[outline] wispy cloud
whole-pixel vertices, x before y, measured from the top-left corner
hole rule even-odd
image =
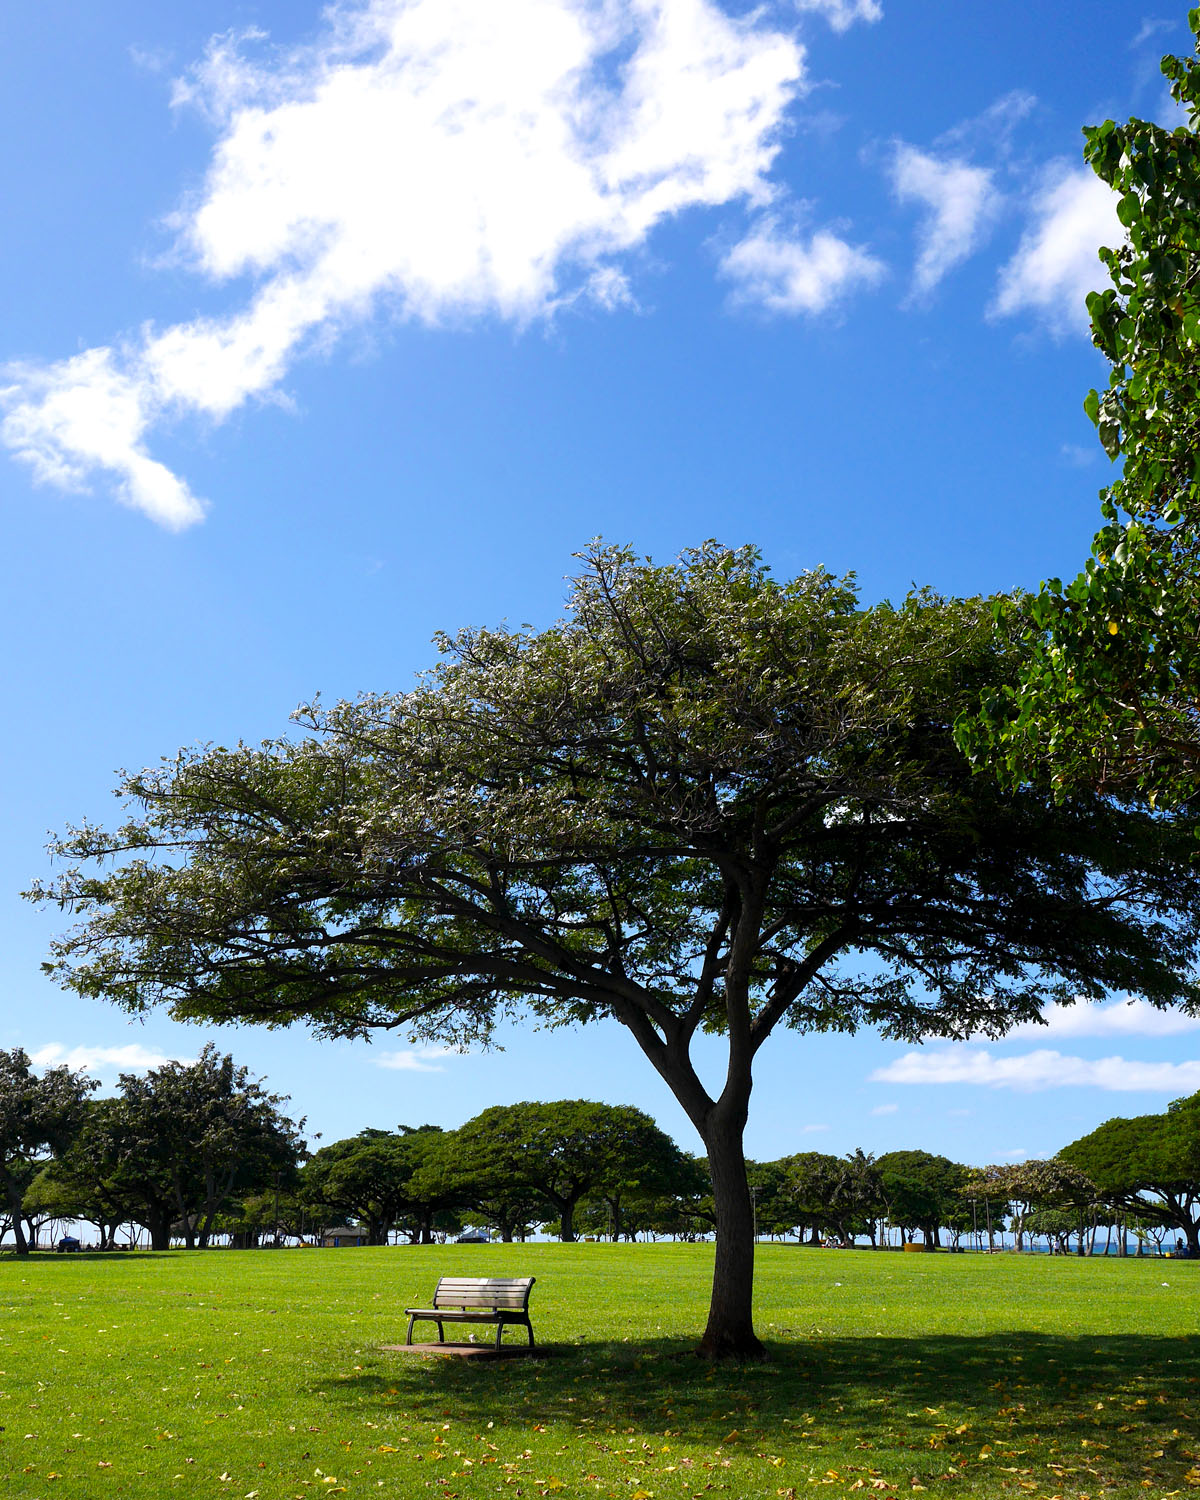
[[[1017,89],[1004,94],[982,111],[959,122],[939,136],[935,143],[940,152],[961,155],[985,154],[991,159],[1003,159],[1011,156],[1013,137],[1019,126],[1038,106],[1037,96],[1025,90]]]
[[[249,283],[247,298],[234,311],[139,333],[55,364],[9,370],[0,437],[45,483],[77,489],[101,477],[120,499],[167,527],[184,528],[203,516],[204,502],[148,448],[155,427],[184,413],[218,421],[251,400],[272,399],[296,358],[379,311],[432,326],[490,317],[525,325],[584,295],[609,309],[629,299],[622,260],[644,245],[657,224],[689,208],[770,200],[768,177],[786,111],[803,87],[804,49],[760,17],[733,18],[711,0],[390,0],[333,4],[320,42],[302,50],[265,52],[260,34],[221,39],[177,88],[178,103],[202,109],[219,136],[203,183],[173,218],[177,260],[213,281]],[[820,5],[835,26],[878,7],[830,0]]]
[[[774,314],[823,313],[855,288],[876,286],[886,274],[886,267],[863,247],[852,245],[831,230],[821,229],[806,237],[785,229],[774,216],[765,216],[750,233],[725,254],[720,263],[721,273],[735,284],[731,300],[737,306],[757,307]]]
[[[1092,465],[1099,456],[1099,448],[1081,445],[1067,442],[1060,447],[1060,457],[1067,466],[1074,468],[1083,468]]]
[[[801,1134],[811,1134],[826,1133],[831,1130],[830,1124],[809,1124],[802,1127]]]
[[[1142,23],[1139,30],[1129,44],[1131,49],[1136,48],[1157,37],[1178,30],[1179,23],[1175,20],[1162,18],[1158,19],[1146,18]]]
[[[381,1053],[376,1060],[378,1066],[389,1070],[419,1072],[444,1072],[441,1060],[449,1056],[461,1055],[454,1048],[425,1048],[398,1050]]]
[[[1003,197],[995,187],[993,171],[954,157],[943,158],[901,142],[895,148],[890,172],[893,191],[901,202],[920,202],[928,210],[918,230],[918,253],[914,271],[913,292],[917,298],[928,295],[951,269],[959,264],[981,245],[997,213]]]
[[[961,1048],[911,1052],[871,1074],[872,1080],[894,1084],[965,1084],[1030,1092],[1062,1087],[1090,1087],[1113,1091],[1144,1091],[1183,1094],[1200,1089],[1200,1061],[1192,1060],[1176,1063],[1128,1060],[1119,1056],[1092,1060],[1044,1049],[1013,1057],[999,1057],[985,1049]]]
[[[129,1044],[122,1046],[68,1046],[52,1042],[30,1052],[31,1063],[40,1068],[65,1066],[73,1072],[83,1071],[103,1077],[112,1077],[121,1072],[137,1072],[162,1066],[170,1061],[191,1062],[192,1058],[178,1057],[158,1052],[138,1044]]]
[[[1088,322],[1085,301],[1088,292],[1106,287],[1108,276],[1098,257],[1099,247],[1120,245],[1125,233],[1116,216],[1117,197],[1089,168],[1075,168],[1059,163],[1048,169],[1042,185],[1031,198],[1029,222],[1015,254],[1000,272],[998,288],[989,313],[996,318],[1029,312],[1052,333],[1087,332]]]
[[[874,1107],[870,1112],[872,1116],[884,1116],[896,1113],[898,1110],[898,1105],[894,1103],[888,1103]]]
[[[883,16],[883,9],[879,0],[793,0],[796,9],[802,12],[816,13],[822,16],[836,32],[844,32],[857,22],[877,23]]]
[[[1085,1037],[1136,1037],[1159,1038],[1180,1035],[1200,1030],[1200,1017],[1190,1016],[1177,1009],[1158,1009],[1142,999],[1117,999],[1099,1004],[1080,1001],[1073,1005],[1053,1005],[1043,1012],[1046,1024],[1026,1023],[1014,1028],[1005,1040],[1050,1040]]]

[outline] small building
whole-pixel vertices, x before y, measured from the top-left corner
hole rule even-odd
[[[325,1230],[322,1239],[322,1246],[326,1248],[334,1248],[350,1246],[365,1246],[368,1242],[368,1235],[366,1230],[361,1228],[342,1226]]]

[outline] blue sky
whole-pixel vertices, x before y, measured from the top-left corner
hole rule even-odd
[[[8,733],[1,748],[8,796],[0,870],[1,1045],[91,1064],[104,1080],[140,1060],[195,1056],[207,1035],[156,1016],[140,1025],[55,990],[37,968],[60,916],[23,905],[15,893],[46,868],[46,831],[115,813],[113,768],[147,764],[187,743],[276,735],[298,701],[403,686],[430,660],[433,631],[472,622],[553,620],[574,551],[598,533],[662,558],[707,537],[757,542],[780,575],[818,564],[857,572],[867,599],[901,595],[913,581],[958,594],[1004,590],[1078,568],[1107,471],[1081,403],[1105,372],[1087,340],[1082,296],[1102,278],[1095,247],[1117,234],[1111,199],[1080,165],[1080,126],[1130,114],[1170,118],[1157,57],[1189,45],[1183,9],[1112,4],[903,5],[896,0],[594,0],[390,0],[338,5],[56,0],[0,20],[0,286],[0,429]],[[763,1059],[747,1138],[752,1153],[922,1147],[978,1162],[1049,1153],[1111,1114],[1143,1112],[1200,1086],[1196,1026],[1118,1003],[988,1047],[904,1049],[876,1039],[778,1037]],[[641,1105],[692,1149],[688,1124],[624,1034],[601,1026],[590,1033],[510,1034],[505,1052],[454,1058],[240,1029],[214,1038],[285,1093],[325,1138],[396,1122],[456,1124],[487,1104],[530,1097],[585,1096]]]

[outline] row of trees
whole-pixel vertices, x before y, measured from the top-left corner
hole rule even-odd
[[[570,1241],[579,1233],[693,1236],[712,1232],[719,1218],[706,1162],[688,1156],[639,1109],[577,1100],[494,1106],[452,1132],[431,1125],[367,1130],[309,1153],[281,1098],[209,1046],[194,1064],[169,1063],[144,1075],[123,1075],[116,1098],[93,1100],[94,1082],[60,1067],[37,1076],[22,1051],[0,1053],[0,1158],[8,1220],[20,1252],[39,1219],[77,1219],[96,1225],[102,1245],[112,1244],[120,1223],[141,1224],[155,1248],[166,1248],[175,1233],[191,1249],[224,1232],[252,1245],[266,1232],[298,1234],[346,1221],[364,1226],[371,1243],[383,1244],[396,1232],[421,1243],[470,1223],[485,1225],[506,1241],[546,1226]],[[747,1166],[758,1233],[850,1242],[864,1236],[874,1245],[887,1225],[936,1247],[946,1231],[955,1245],[967,1231],[1046,1237],[1059,1244],[1097,1224],[1120,1225],[1119,1251],[1123,1253],[1127,1231],[1177,1231],[1200,1256],[1200,1098],[1199,1093],[1156,1115],[1110,1120],[1048,1161],[976,1169],[921,1150],[837,1156],[811,1151]]]
[[[702,1198],[707,1185],[703,1170],[640,1110],[585,1101],[555,1101],[491,1107],[453,1132],[428,1126],[391,1133],[372,1130],[319,1149],[305,1167],[295,1205],[298,1212],[324,1211],[366,1225],[371,1243],[384,1243],[392,1230],[400,1230],[414,1241],[429,1242],[435,1229],[458,1228],[466,1215],[472,1223],[487,1225],[508,1241],[550,1224],[566,1242],[577,1238],[579,1216],[589,1232],[601,1227],[618,1237],[631,1223],[644,1228],[648,1204],[682,1204]]]
[[[305,1150],[302,1125],[282,1113],[286,1098],[270,1093],[229,1057],[208,1046],[194,1064],[171,1062],[142,1075],[122,1074],[115,1098],[92,1099],[96,1081],[59,1066],[37,1076],[22,1049],[0,1052],[0,1170],[5,1192],[6,1217],[20,1255],[27,1252],[37,1221],[68,1217],[95,1225],[102,1245],[112,1245],[119,1225],[132,1221],[146,1228],[154,1248],[166,1248],[176,1230],[189,1248],[207,1245],[231,1203],[269,1185],[291,1184]]]
[[[966,1231],[986,1233],[990,1241],[1007,1229],[1020,1249],[1027,1239],[1042,1238],[1062,1249],[1074,1235],[1080,1251],[1094,1243],[1098,1225],[1118,1229],[1117,1253],[1124,1254],[1128,1234],[1159,1241],[1169,1233],[1185,1240],[1190,1257],[1200,1257],[1200,1093],[1173,1102],[1165,1112],[1110,1120],[1061,1150],[1052,1160],[973,1168],[921,1151],[898,1151],[875,1158],[859,1151],[842,1158],[811,1152],[764,1164],[751,1164],[750,1179],[756,1189],[759,1227],[769,1233],[789,1233],[797,1228],[842,1241],[865,1235],[875,1244],[880,1224],[887,1223],[937,1246],[944,1229],[955,1244]]]
[[[460,1227],[465,1212],[509,1239],[552,1221],[565,1241],[575,1238],[575,1213],[586,1200],[591,1226],[599,1204],[614,1234],[623,1232],[627,1203],[665,1196],[680,1200],[703,1196],[705,1174],[640,1110],[585,1101],[519,1104],[488,1109],[455,1132],[431,1126],[367,1131],[308,1153],[299,1123],[282,1112],[287,1100],[268,1091],[230,1058],[208,1046],[194,1064],[170,1063],[142,1075],[122,1074],[116,1097],[94,1100],[95,1081],[58,1066],[37,1076],[23,1050],[0,1052],[0,1177],[5,1193],[5,1232],[12,1229],[18,1253],[26,1253],[39,1221],[72,1219],[95,1225],[102,1246],[112,1245],[120,1224],[140,1224],[157,1250],[180,1236],[188,1248],[207,1246],[218,1232],[255,1244],[264,1231],[316,1229],[347,1219],[365,1226],[372,1243],[384,1243],[395,1229],[427,1242],[436,1230]]]

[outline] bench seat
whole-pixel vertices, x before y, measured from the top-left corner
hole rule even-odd
[[[529,1297],[536,1278],[459,1278],[443,1277],[438,1282],[431,1307],[404,1309],[409,1320],[406,1341],[411,1346],[414,1326],[417,1321],[432,1321],[437,1324],[439,1342],[445,1343],[444,1322],[496,1324],[495,1346],[500,1348],[504,1326],[509,1325],[526,1327],[530,1348],[535,1344],[528,1308]]]

